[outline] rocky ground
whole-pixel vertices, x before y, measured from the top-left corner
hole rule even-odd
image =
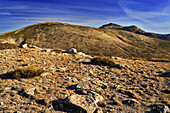
[[[48,113],[52,112],[61,113],[65,112],[72,113],[103,113],[150,113],[169,112],[170,102],[170,72],[170,63],[162,62],[154,62],[135,60],[116,58],[112,57],[115,59],[117,65],[113,67],[106,66],[100,65],[94,65],[90,63],[91,56],[85,55],[81,53],[75,54],[62,53],[58,53],[47,51],[43,51],[40,49],[13,49],[9,50],[0,50],[0,111],[3,112],[29,113],[30,112],[34,113],[38,112]],[[33,78],[11,79],[7,73],[15,70],[20,67],[24,67],[26,66],[33,66],[48,71],[38,76]]]

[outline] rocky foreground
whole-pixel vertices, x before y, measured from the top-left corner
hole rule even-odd
[[[86,55],[82,53],[73,54],[65,53],[58,53],[45,50],[43,51],[40,49],[22,49],[0,50],[0,111],[5,112],[28,113],[30,112],[34,113],[39,112],[48,113],[52,112],[61,113],[65,112],[70,113],[136,113],[158,113],[162,112],[167,113],[169,112],[170,102],[170,63],[160,62],[154,62],[135,60],[131,60],[113,57],[115,60],[117,65],[113,67],[106,66],[100,65],[95,65],[90,63],[91,56]],[[33,66],[47,71],[39,76],[32,78],[28,78],[14,79],[10,78],[9,73],[15,70],[20,67],[24,67],[27,66]]]

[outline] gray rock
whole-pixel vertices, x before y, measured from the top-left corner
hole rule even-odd
[[[39,76],[46,77],[52,75],[52,73],[48,72],[44,72]]]
[[[97,104],[99,101],[103,101],[105,99],[102,96],[94,92],[92,92],[86,95],[83,95],[73,94],[69,96],[65,99],[60,99],[56,101],[53,102],[53,106],[54,108],[59,110],[63,110],[70,113],[92,113],[96,110]]]
[[[28,48],[28,45],[26,44],[21,44],[21,47],[24,48]]]
[[[77,84],[76,88],[80,90],[78,91],[83,90],[81,91],[85,90],[88,90],[98,92],[102,91],[108,87],[107,83],[105,83],[99,80],[100,79],[96,79],[92,78],[94,79],[87,77],[86,77],[81,80],[84,82],[82,82],[78,84]]]
[[[34,95],[36,88],[34,87],[29,87],[31,88],[27,87],[29,88],[24,88],[23,87],[22,92],[27,94],[30,95]]]
[[[77,54],[77,49],[73,48],[68,48],[67,51],[68,53]]]
[[[28,45],[29,48],[33,48],[40,49],[39,47],[32,45]]]
[[[118,57],[110,56],[110,58],[117,60],[117,59],[121,60],[123,58]]]
[[[131,67],[125,64],[116,64],[112,66],[112,67],[120,69],[130,68]]]
[[[165,105],[164,107],[160,107],[156,108],[156,111],[159,113],[169,113],[169,111],[170,111],[168,106]]]
[[[2,102],[0,102],[0,106],[3,106],[5,104]]]
[[[163,73],[165,71],[162,69],[153,69],[152,71],[156,72],[157,73]]]
[[[51,49],[43,49],[45,50],[41,50],[41,52],[51,52]]]
[[[78,81],[76,77],[72,77],[67,76],[63,77],[65,80],[73,82],[78,82]]]

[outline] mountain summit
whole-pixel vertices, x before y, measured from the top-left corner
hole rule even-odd
[[[98,28],[109,29],[114,29],[123,30],[135,33],[150,37],[156,38],[164,40],[166,40],[170,41],[170,34],[159,34],[147,32],[141,29],[134,25],[130,26],[122,26],[117,24],[111,23],[103,25],[100,27]]]

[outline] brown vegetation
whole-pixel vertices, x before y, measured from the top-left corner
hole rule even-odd
[[[36,76],[40,76],[44,71],[41,69],[36,69],[35,67],[31,66],[27,67],[25,67],[16,69],[15,71],[11,73],[12,76],[17,79],[22,78],[31,78]]]
[[[114,59],[107,57],[103,57],[97,56],[99,57],[95,57],[91,59],[91,62],[96,64],[99,63],[100,63],[104,65],[113,66],[115,63]]]
[[[15,49],[20,47],[14,44],[2,43],[0,43],[0,47],[1,51],[3,49]]]
[[[170,58],[150,58],[149,61],[160,62],[170,62]]]

